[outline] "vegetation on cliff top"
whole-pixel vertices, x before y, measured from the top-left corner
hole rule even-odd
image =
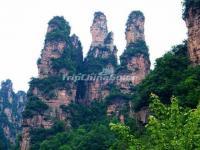
[[[141,11],[132,11],[129,15],[126,25],[127,26],[131,23],[133,22],[134,18],[141,17],[144,19],[145,18],[144,15]]]
[[[127,149],[131,150],[150,149],[166,149],[166,147],[170,149],[186,149],[191,150],[200,148],[200,130],[199,126],[200,122],[200,106],[198,105],[200,98],[200,66],[195,67],[191,67],[188,59],[187,48],[187,42],[177,46],[156,61],[155,69],[147,76],[145,80],[134,89],[134,95],[124,94],[116,90],[112,91],[103,103],[94,102],[89,105],[84,105],[77,103],[72,103],[67,106],[61,106],[62,110],[68,113],[72,128],[67,129],[63,126],[59,126],[51,129],[45,129],[39,128],[31,131],[31,150],[49,150],[53,149],[66,150],[66,149],[73,150],[91,150],[95,149],[99,150],[114,149],[122,150]],[[132,100],[136,111],[145,106],[149,106],[151,115],[148,124],[144,127],[131,116],[126,115],[124,124],[120,124],[117,114],[113,117],[109,118],[106,113],[108,105],[113,103],[117,99],[122,99],[126,103]],[[146,58],[149,58],[148,48],[144,41],[137,41],[128,45],[124,53],[120,58],[122,68],[127,65],[128,58],[135,56],[142,55]],[[82,68],[81,72],[90,73],[97,73],[101,72],[107,63],[116,64],[116,58],[109,59],[89,57],[85,62],[86,68]],[[48,94],[56,88],[65,87],[63,82],[55,80],[51,81],[51,77],[46,79],[35,79],[31,81],[31,87],[37,87],[44,94]],[[51,40],[62,39],[63,33],[70,34],[70,28],[62,25],[67,23],[60,18],[55,18],[49,24],[58,28],[53,30],[54,34],[47,35],[47,40]],[[35,97],[31,97],[28,105],[25,111],[25,117],[31,117],[35,112],[41,113],[49,108],[42,101]],[[54,69],[60,69],[69,65],[68,68],[74,65],[72,61],[61,57],[61,58],[52,61]],[[199,2],[199,0],[194,1],[185,1],[186,10],[190,6]],[[65,52],[68,56],[70,50]],[[153,91],[156,95],[150,95]],[[61,33],[59,30],[65,30]],[[130,112],[124,112],[129,115]],[[117,111],[117,113],[125,113]],[[109,121],[111,123],[109,128]],[[127,107],[124,108],[128,111]]]
[[[148,48],[145,41],[139,40],[133,43],[130,43],[127,47],[124,52],[120,57],[121,66],[126,66],[127,63],[130,58],[136,56],[134,57],[142,55],[146,58],[147,58],[148,60],[149,56]]]
[[[82,51],[82,47],[80,42],[78,43],[78,47],[76,47],[72,46],[72,42],[74,41],[70,41],[69,43],[68,41],[68,45],[64,50],[60,58],[52,59],[51,58],[51,63],[52,69],[58,72],[62,69],[66,69],[67,70],[69,74],[75,74],[79,72],[80,72],[80,68],[82,67],[83,56]]]
[[[184,9],[183,10],[183,19],[186,19],[188,17],[189,13],[189,9],[192,8],[196,9],[200,9],[200,0],[184,0],[183,5]]]
[[[83,65],[84,69],[83,68],[83,73],[89,74],[96,73],[96,74],[102,72],[105,67],[109,64],[110,64],[114,67],[118,66],[117,65],[117,59],[114,55],[110,55],[108,58],[104,58],[98,57],[99,58],[94,58],[94,56],[90,55],[89,54],[86,60],[85,60]],[[100,50],[102,50],[101,48]]]
[[[47,33],[45,41],[47,42],[47,41],[51,42],[60,41],[60,40],[65,42],[66,44],[66,46],[60,57],[56,59],[52,59],[51,65],[53,70],[58,71],[62,69],[66,69],[68,72],[72,73],[76,73],[78,67],[80,68],[83,58],[81,42],[77,39],[78,40],[76,44],[78,45],[74,45],[73,42],[76,42],[74,38],[75,36],[74,34],[71,38],[70,35],[70,31],[71,29],[68,22],[62,17],[55,16],[49,23],[49,28],[53,28],[53,30]]]
[[[54,18],[50,20],[48,24],[49,24],[49,28],[52,28],[52,31],[48,32],[46,35],[45,42],[56,41],[64,41],[68,40],[70,34],[71,28],[69,25],[69,23],[63,18],[65,17],[55,16]]]
[[[127,149],[161,149],[168,147],[171,149],[177,148],[182,149],[189,149],[199,148],[199,137],[200,133],[199,126],[200,121],[199,116],[199,107],[198,105],[200,97],[200,67],[191,67],[188,59],[187,48],[187,42],[173,47],[171,51],[166,53],[163,57],[157,59],[155,68],[147,77],[135,90],[135,95],[125,95],[121,93],[116,88],[111,88],[111,95],[107,97],[107,101],[100,103],[92,103],[89,107],[81,104],[71,104],[68,106],[62,106],[61,108],[70,114],[69,119],[70,117],[73,128],[70,130],[56,134],[52,134],[50,138],[45,140],[41,140],[37,142],[37,148],[43,150],[56,148],[61,150],[64,149],[78,149],[87,150],[96,148],[100,150],[109,148],[122,150]],[[125,124],[119,124],[119,120],[114,116],[110,119],[106,114],[106,109],[108,105],[114,103],[117,98],[127,99],[127,103],[132,98],[136,110],[144,106],[150,106],[151,115],[149,119],[149,123],[143,128],[140,123],[135,120],[128,115],[130,112],[124,112],[120,110],[119,114],[123,113],[125,116]],[[111,124],[111,132],[108,125],[110,121],[115,124]],[[149,96],[152,92],[158,95]],[[127,106],[123,105],[126,110],[129,110]],[[42,136],[47,137],[45,131]],[[174,94],[177,98],[173,98]]]
[[[33,97],[29,97],[29,100],[23,113],[23,117],[26,118],[32,118],[34,115],[43,113],[44,111],[48,109],[48,105],[39,99],[38,97],[32,96]]]

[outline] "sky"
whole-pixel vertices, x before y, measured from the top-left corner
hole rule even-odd
[[[22,90],[28,90],[28,83],[32,77],[37,77],[38,72],[36,63],[38,58],[40,57],[41,50],[44,45],[44,40],[47,29],[47,22],[54,16],[64,16],[65,18],[70,24],[72,30],[71,34],[75,33],[81,40],[83,48],[84,56],[87,54],[91,43],[90,27],[92,23],[94,12],[101,11],[107,16],[108,24],[108,30],[114,32],[114,42],[118,49],[118,57],[122,53],[125,48],[126,43],[125,38],[125,23],[131,11],[136,10],[141,10],[144,14],[146,19],[145,22],[145,36],[147,44],[149,48],[150,57],[153,69],[155,59],[160,57],[165,53],[170,50],[172,46],[179,44],[185,39],[187,39],[187,29],[185,23],[182,19],[182,7],[181,0],[0,0],[0,81],[10,78],[13,82],[15,91]]]

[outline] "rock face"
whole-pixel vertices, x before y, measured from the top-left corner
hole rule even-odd
[[[120,77],[118,81],[117,79],[114,85],[117,89],[118,87],[118,92],[115,92],[116,95],[111,98],[112,103],[108,106],[108,110],[107,112],[109,116],[112,113],[118,116],[122,123],[124,119],[124,113],[120,113],[122,108],[123,109],[127,110],[126,115],[133,116],[135,116],[139,120],[144,123],[146,123],[146,119],[148,115],[148,112],[146,108],[145,108],[139,112],[136,113],[131,111],[133,104],[131,104],[131,98],[133,95],[135,86],[137,85],[146,77],[150,70],[150,64],[148,48],[146,45],[144,33],[144,23],[145,19],[143,13],[139,11],[134,11],[130,13],[130,14],[127,21],[126,26],[125,34],[127,43],[126,48],[123,53],[120,57],[120,64],[118,68],[116,70],[116,74]]]
[[[62,17],[55,16],[49,23],[48,27],[45,41],[44,48],[41,53],[41,58],[38,59],[38,73],[39,78],[33,78],[30,83],[30,87],[28,93],[28,97],[29,101],[24,112],[23,127],[22,139],[20,144],[21,146],[21,150],[26,150],[30,148],[31,139],[30,137],[30,133],[32,130],[41,128],[45,129],[49,129],[53,126],[56,121],[64,121],[66,125],[68,124],[67,115],[61,108],[64,104],[66,106],[71,103],[75,101],[76,93],[77,89],[75,81],[68,81],[65,77],[69,75],[78,73],[78,68],[80,68],[82,63],[83,57],[81,44],[77,36],[75,35],[70,36],[70,27],[67,21]]]
[[[186,24],[188,28],[188,50],[190,57],[190,59],[193,65],[197,65],[200,64],[200,1],[198,0],[194,2],[194,0],[186,0],[189,2],[186,2],[186,10],[184,18],[186,22]]]
[[[117,86],[119,86],[123,92],[127,93],[130,92],[131,88],[140,83],[145,77],[149,72],[150,68],[150,64],[148,48],[144,39],[144,23],[145,19],[143,13],[139,11],[133,11],[129,16],[129,17],[126,24],[126,32],[125,32],[127,43],[126,49],[125,49],[123,54],[120,57],[120,62],[121,62],[120,66],[117,71],[118,75],[121,76],[125,76],[130,80],[120,80],[117,82]]]
[[[130,97],[132,91],[131,88],[141,82],[148,73],[150,68],[148,49],[144,40],[144,15],[140,12],[136,11],[131,13],[127,22],[126,33],[127,46],[122,56],[120,57],[121,63],[119,66],[117,62],[117,49],[113,41],[113,32],[108,32],[106,16],[101,12],[96,12],[94,15],[94,19],[90,29],[92,36],[92,42],[86,58],[82,62],[83,58],[81,43],[76,35],[70,36],[70,27],[63,17],[54,17],[49,23],[45,41],[44,48],[41,53],[41,57],[38,61],[38,66],[39,78],[33,78],[30,82],[30,87],[28,93],[28,103],[23,114],[23,130],[21,144],[21,150],[26,150],[30,148],[32,141],[30,134],[36,129],[52,129],[56,121],[63,121],[66,127],[70,125],[69,114],[63,109],[71,103],[81,103],[89,106],[94,101],[104,101],[108,102],[108,108],[107,113],[110,117],[114,114],[119,118],[121,122],[124,122],[125,117],[123,113],[125,107],[126,110],[131,110]],[[79,75],[80,74],[85,75],[86,79],[80,81],[66,80],[70,77]],[[116,75],[123,76],[130,76],[131,80],[116,80]],[[130,114],[128,111],[125,113]]]
[[[145,19],[143,13],[139,11],[133,11],[129,16],[129,17],[126,24],[126,30],[125,32],[127,44],[128,46],[131,43],[133,43],[139,40],[143,41],[145,40],[144,33],[144,23]]]
[[[108,33],[106,16],[101,12],[97,12],[94,14],[94,18],[92,26],[91,25],[92,43],[90,49],[86,58],[85,57],[84,66],[84,73],[88,74],[92,74],[98,76],[105,76],[111,74],[113,74],[117,65],[117,49],[115,45],[113,43],[113,33],[111,32]],[[108,94],[109,96],[109,84],[111,84],[111,81],[105,80],[97,80],[93,81],[85,81],[86,91],[84,99],[85,101],[100,100],[104,99]]]
[[[21,126],[22,120],[22,111],[23,111],[27,100],[26,95],[26,93],[22,91],[19,91],[16,93],[13,91],[12,84],[11,80],[6,80],[1,83],[0,94],[0,139],[3,140],[3,145],[5,150],[9,148],[11,144],[15,144],[17,136],[21,131],[22,130]]]
[[[106,16],[101,12],[96,12],[94,15],[93,23],[91,27],[90,26],[90,31],[92,35],[92,46],[95,46],[104,45],[104,41],[108,34],[107,23]]]

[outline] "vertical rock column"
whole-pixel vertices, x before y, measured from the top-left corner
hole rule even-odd
[[[4,139],[3,147],[6,149],[10,148],[11,143],[12,144],[15,144],[16,140],[18,134],[21,133],[22,112],[24,109],[26,102],[26,93],[22,91],[18,91],[16,94],[13,90],[13,85],[11,80],[5,80],[7,81],[3,81],[0,86],[0,132],[2,133],[0,136],[1,139]]]
[[[95,12],[94,17],[92,25],[90,28],[91,33],[92,37],[92,41],[90,49],[87,56],[84,61],[85,71],[86,74],[97,74],[95,75],[102,74],[113,74],[116,66],[117,66],[117,55],[116,57],[117,50],[116,46],[113,43],[113,33],[111,32],[108,33],[106,16],[101,12]],[[83,98],[87,101],[97,100],[101,100],[105,98],[109,93],[109,87],[110,81],[107,80],[103,81],[97,80],[95,81],[86,81],[85,83],[86,89],[85,98]]]
[[[142,12],[138,11],[133,11],[129,16],[126,25],[126,32],[125,30],[126,39],[127,43],[126,48],[123,53],[120,57],[121,66],[120,67],[117,71],[118,74],[122,76],[129,76],[130,81],[119,81],[117,84],[121,89],[124,92],[130,92],[132,86],[134,86],[140,83],[145,77],[149,72],[150,68],[150,64],[148,48],[145,41],[144,30],[144,26],[145,18]]]
[[[193,65],[197,65],[200,64],[200,2],[199,0],[193,1],[195,0],[187,0],[185,5],[186,9],[185,7],[184,19],[186,23],[188,30],[188,50],[191,62]]]
[[[45,40],[44,48],[41,53],[41,58],[39,58],[37,63],[38,67],[38,74],[39,78],[33,78],[30,82],[30,87],[28,93],[28,103],[25,109],[23,123],[23,129],[21,145],[21,150],[25,150],[29,149],[31,139],[29,133],[32,129],[43,128],[47,129],[52,128],[56,121],[63,121],[67,126],[69,123],[67,112],[63,111],[62,106],[66,106],[71,103],[75,101],[76,93],[76,83],[73,81],[66,80],[65,76],[71,75],[75,75],[83,60],[82,56],[82,49],[81,44],[76,35],[70,36],[70,27],[67,21],[62,17],[57,16],[50,20]],[[37,105],[37,108],[33,107]]]
[[[107,20],[105,15],[101,12],[96,12],[94,15],[94,17],[92,25],[90,28],[90,30],[92,37],[92,43],[91,45],[92,47],[97,46],[104,45],[104,41],[108,34],[107,24]]]

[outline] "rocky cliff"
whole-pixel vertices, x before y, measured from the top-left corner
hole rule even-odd
[[[22,118],[22,111],[23,111],[27,100],[26,95],[26,93],[22,91],[18,91],[16,94],[13,90],[12,84],[11,80],[6,80],[1,83],[0,94],[0,138],[1,140],[0,141],[3,142],[3,147],[5,150],[9,148],[11,144],[15,144],[17,137],[17,135],[21,133],[22,127],[21,128]]]
[[[118,74],[121,75],[129,77],[130,80],[126,81],[127,80],[120,80],[116,83],[121,89],[122,91],[126,92],[130,92],[131,88],[140,83],[150,71],[150,64],[148,48],[145,41],[144,31],[144,27],[145,19],[143,13],[139,11],[132,11],[129,16],[126,24],[126,28],[125,32],[127,44],[125,49],[123,53],[120,57],[120,66],[117,71]]]
[[[110,116],[111,112],[118,116],[122,123],[124,119],[124,115],[132,116],[135,115],[138,119],[144,123],[145,123],[147,118],[148,112],[147,108],[144,109],[137,113],[131,112],[132,106],[131,100],[134,95],[134,88],[146,77],[150,70],[150,66],[149,53],[148,48],[145,41],[144,28],[145,18],[142,12],[138,11],[132,11],[129,16],[126,25],[125,35],[127,43],[126,47],[123,53],[120,57],[120,64],[117,68],[115,72],[115,73],[119,78],[120,79],[115,81],[114,86],[115,87],[113,91],[109,97],[107,97],[110,103],[108,106],[108,111],[107,111]],[[124,113],[124,110],[126,110],[126,113]]]
[[[92,25],[90,29],[92,37],[92,43],[89,51],[84,61],[84,73],[87,74],[95,76],[102,76],[102,77],[107,75],[114,74],[116,66],[117,66],[117,49],[113,42],[113,33],[109,31],[108,33],[106,16],[101,12],[95,12],[94,17]],[[103,80],[97,80],[93,79],[96,81],[85,81],[86,91],[84,99],[84,100],[89,101],[96,100],[100,100],[104,99],[108,94],[109,96],[109,86],[112,82],[113,81]]]
[[[185,0],[185,11],[183,15],[185,21],[188,29],[188,50],[190,57],[190,59],[193,65],[195,65],[200,64],[200,0]]]
[[[53,127],[56,121],[60,121],[61,120],[65,122],[65,126],[68,126],[67,113],[63,112],[61,107],[75,101],[76,93],[76,82],[67,80],[66,76],[78,73],[78,69],[82,63],[82,49],[81,44],[77,36],[75,35],[70,36],[70,27],[67,21],[62,17],[57,16],[50,20],[45,40],[44,48],[41,53],[41,58],[39,58],[37,63],[38,65],[39,78],[33,78],[30,82],[30,88],[28,92],[28,97],[29,101],[23,114],[24,119],[23,122],[23,130],[21,144],[21,150],[25,150],[29,148],[31,142],[30,133],[31,132],[36,129],[49,129]]]
[[[44,132],[48,135],[54,132],[54,127],[57,121],[63,121],[65,128],[70,127],[70,113],[66,111],[66,107],[70,104],[76,103],[74,104],[86,105],[89,107],[92,102],[97,101],[103,102],[107,104],[107,114],[112,117],[114,113],[123,123],[125,118],[125,114],[129,116],[132,105],[130,102],[133,92],[132,88],[141,82],[148,73],[150,68],[148,49],[145,42],[144,33],[144,17],[142,13],[138,11],[134,11],[129,16],[126,27],[126,35],[127,45],[124,52],[120,58],[121,64],[117,64],[117,47],[114,45],[113,32],[108,32],[106,16],[101,12],[96,12],[90,29],[92,37],[92,42],[88,53],[83,62],[82,48],[81,44],[76,35],[70,36],[70,27],[67,21],[62,17],[55,17],[49,22],[44,47],[38,60],[38,78],[33,78],[30,82],[30,87],[28,93],[28,103],[23,114],[23,130],[21,142],[21,150],[26,150],[34,144],[34,149],[39,148],[39,145],[35,144],[31,135]],[[68,79],[78,75],[84,75],[85,78],[77,81],[72,78]],[[127,80],[122,79],[118,80],[118,76],[132,77]]]

